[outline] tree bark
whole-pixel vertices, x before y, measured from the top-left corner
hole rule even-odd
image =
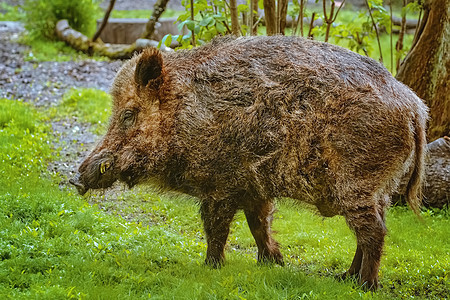
[[[230,7],[231,21],[232,31],[233,35],[238,36],[240,35],[240,29],[238,17],[237,0],[230,0]]]
[[[427,145],[428,154],[426,161],[426,174],[424,192],[424,205],[430,207],[441,208],[445,205],[450,203],[450,137],[443,137]]]
[[[267,35],[274,35],[277,33],[276,28],[276,11],[275,0],[263,0],[265,18],[266,32]]]
[[[251,23],[250,29],[251,35],[257,35],[258,33],[257,28],[258,28],[257,24],[258,20],[258,0],[251,0],[251,16],[250,25]]]
[[[423,203],[424,207],[442,208],[446,205],[450,205],[450,137],[443,137],[445,138],[440,138],[432,142],[427,145],[427,154],[425,162],[425,179],[423,193]],[[397,195],[393,197],[393,201],[404,203],[404,196],[409,178],[405,177],[402,181]]]
[[[281,34],[285,35],[286,21],[288,5],[288,0],[278,0],[277,22],[277,33],[281,33]]]
[[[419,25],[415,40],[413,42],[411,49],[400,66],[396,78],[412,88],[426,103],[430,109],[430,118],[428,132],[428,138],[432,140],[446,135],[450,135],[450,54],[450,2],[447,0],[426,0],[424,3],[424,10],[423,17]]]
[[[403,15],[401,19],[400,24],[401,30],[400,28],[398,39],[396,44],[396,48],[395,48],[397,52],[396,67],[397,71],[400,67],[401,60],[399,54],[403,48],[403,44],[404,36],[406,32],[406,15],[407,14]],[[403,0],[403,9],[407,5],[406,0]]]
[[[168,2],[170,0],[157,0],[157,1],[154,6],[152,14],[146,26],[146,29],[142,36],[142,38],[147,39],[151,39],[152,36],[155,30],[155,26],[160,17],[165,10]]]

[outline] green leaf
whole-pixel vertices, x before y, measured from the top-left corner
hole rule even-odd
[[[199,25],[202,26],[207,27],[205,26],[213,25],[214,19],[212,16],[209,16],[205,18],[200,21]]]
[[[222,24],[224,23],[218,22],[216,24],[216,28],[219,33],[225,33],[226,31],[226,27]]]
[[[237,8],[238,12],[238,13],[247,12],[249,8],[248,5],[244,4],[240,4],[240,6],[239,4]]]
[[[187,20],[185,24],[188,29],[192,31],[196,30],[195,29],[195,21],[189,20]]]
[[[202,27],[197,24],[195,24],[194,28],[194,32],[197,36],[200,32],[201,28]]]
[[[161,40],[159,45],[158,44],[158,49],[161,45],[160,44],[164,44],[166,47],[170,47],[170,46],[172,42],[172,35],[170,34],[166,34]]]

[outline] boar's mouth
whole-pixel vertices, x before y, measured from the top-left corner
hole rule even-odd
[[[84,195],[89,189],[85,187],[85,186],[80,179],[80,177],[81,177],[79,173],[77,173],[74,178],[70,179],[69,182],[69,183],[73,185],[77,188],[78,192],[80,195]]]
[[[114,166],[115,164],[115,160],[113,155],[110,151],[106,151],[99,154],[87,158],[81,165],[78,172],[69,182],[77,188],[79,194],[83,195],[90,189],[104,189],[110,187],[118,179],[116,173],[117,173]]]

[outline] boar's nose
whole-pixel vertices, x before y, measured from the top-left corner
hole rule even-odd
[[[69,182],[75,186],[80,194],[83,195],[90,189],[97,189],[106,188],[112,185],[116,178],[113,171],[114,159],[112,152],[108,151],[102,151],[101,153],[93,155],[89,157],[82,163],[77,174]]]
[[[80,175],[81,174],[77,173],[74,178],[70,179],[69,182],[70,184],[74,185],[77,189],[80,195],[84,195],[87,191],[88,190],[80,180]]]

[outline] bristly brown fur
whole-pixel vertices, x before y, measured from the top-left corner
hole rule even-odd
[[[273,199],[287,197],[314,204],[323,216],[343,215],[357,237],[357,249],[351,267],[342,277],[356,276],[366,288],[375,289],[386,230],[384,216],[392,194],[403,176],[411,174],[408,190],[409,204],[417,213],[420,206],[420,188],[422,183],[427,109],[421,100],[407,87],[393,78],[389,72],[376,61],[330,44],[293,37],[261,37],[223,38],[193,50],[162,54],[155,50],[148,50],[132,59],[119,71],[112,88],[114,107],[109,129],[103,140],[81,166],[77,185],[84,193],[88,188],[107,187],[117,180],[126,181],[130,186],[155,180],[163,188],[179,191],[199,198],[208,246],[206,262],[218,267],[224,262],[224,250],[231,222],[237,210],[243,209],[258,247],[258,260],[283,264],[278,244],[271,236]],[[98,175],[99,157],[106,157],[111,168],[104,174]]]

